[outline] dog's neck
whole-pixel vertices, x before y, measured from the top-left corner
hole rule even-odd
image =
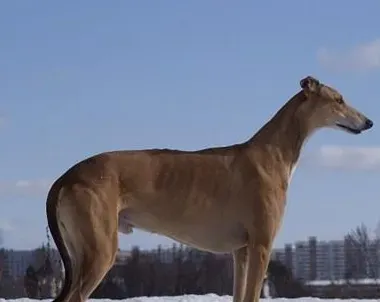
[[[267,160],[267,165],[282,170],[278,165],[286,166],[290,177],[298,161],[301,150],[305,142],[313,132],[314,129],[309,126],[308,116],[304,114],[299,114],[298,110],[302,102],[306,101],[306,97],[303,90],[295,95],[264,125],[247,143],[252,150],[258,151],[264,155]]]

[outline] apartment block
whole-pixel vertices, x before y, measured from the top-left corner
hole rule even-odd
[[[310,280],[311,272],[311,264],[310,249],[309,242],[305,241],[299,241],[295,243],[294,251],[295,263],[293,271],[293,274],[298,278],[302,280]]]
[[[332,256],[331,263],[332,261],[331,279],[336,280],[338,280],[345,279],[346,275],[346,262],[345,245],[343,240],[333,240],[335,241],[330,241],[331,251],[331,258]]]
[[[117,253],[115,261],[115,265],[121,265],[125,264],[130,257],[131,257],[131,253],[130,251],[126,251],[122,250],[119,249]]]
[[[33,265],[36,269],[44,265],[45,259],[44,257],[36,257],[35,250],[7,250],[3,249],[0,253],[0,272],[2,276],[7,277],[19,278],[24,276],[27,268],[29,265]],[[50,264],[53,271],[58,271],[61,266],[61,259],[59,254],[57,250],[50,250]]]
[[[287,244],[281,249],[274,249],[270,259],[281,261],[297,278],[307,281],[322,280],[340,280],[345,279],[350,276],[350,278],[380,278],[380,240],[375,240],[365,247],[365,251],[359,251],[357,246],[350,245],[346,240],[318,241],[316,237],[309,237],[308,240],[295,242],[294,245]]]
[[[8,250],[10,251],[5,251],[4,255],[3,264],[3,276],[9,276],[14,278],[18,278],[24,276],[26,269],[33,261],[33,255],[32,251],[26,250]]]
[[[316,280],[331,280],[333,272],[332,267],[332,252],[331,245],[327,242],[319,242],[316,247]]]

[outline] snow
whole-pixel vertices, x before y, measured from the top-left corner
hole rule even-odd
[[[207,295],[187,295],[183,296],[163,297],[145,297],[131,298],[122,300],[100,299],[91,299],[87,301],[91,302],[112,302],[110,301],[119,302],[232,302],[232,296],[220,296],[213,294],[209,294]],[[337,302],[341,301],[348,302],[379,302],[379,300],[373,299],[374,300],[366,299],[349,299],[345,300],[341,299],[326,299],[312,298],[304,297],[306,298],[288,299],[284,298],[268,299],[261,299],[260,302],[321,302]],[[51,302],[51,299],[39,300],[34,300],[26,298],[8,300],[0,298],[0,302],[33,302],[31,301],[40,302]]]
[[[337,285],[348,284],[346,283],[361,285],[380,285],[380,279],[375,279],[365,278],[367,279],[351,280],[343,279],[331,281],[332,280],[315,280],[306,282],[307,285],[318,286],[325,286],[333,284]]]

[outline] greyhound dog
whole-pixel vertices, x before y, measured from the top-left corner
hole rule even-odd
[[[358,134],[372,127],[372,121],[346,103],[343,96],[335,89],[320,82],[315,77],[307,76],[300,81],[300,90],[249,140],[234,145],[193,151],[158,149],[115,151],[106,152],[92,156],[74,165],[54,182],[48,193],[46,211],[50,230],[64,263],[65,271],[65,283],[55,302],[81,302],[87,300],[112,266],[118,249],[118,232],[129,234],[135,228],[163,235],[198,249],[215,253],[232,253],[234,263],[233,302],[258,302],[274,239],[282,223],[288,186],[305,141],[317,130],[326,127],[337,129],[353,134]]]

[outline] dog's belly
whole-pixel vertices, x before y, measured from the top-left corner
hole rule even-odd
[[[119,212],[119,231],[126,234],[132,232],[132,228],[136,228],[141,230],[166,236],[184,244],[194,247],[198,249],[218,253],[227,253],[237,249],[246,245],[247,241],[247,234],[245,229],[240,223],[232,221],[219,219],[210,220],[188,219],[181,220],[176,217],[158,217],[152,213],[142,212],[138,212],[131,209],[127,209]]]

